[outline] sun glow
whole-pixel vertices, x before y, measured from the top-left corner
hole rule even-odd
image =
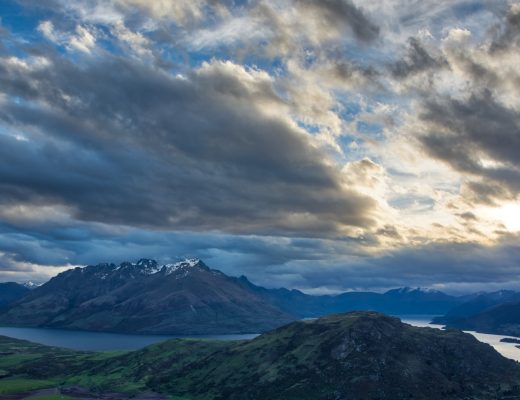
[[[507,230],[513,232],[520,231],[520,203],[508,203],[499,207],[490,209],[487,210],[486,214],[490,217],[499,221],[504,224]]]

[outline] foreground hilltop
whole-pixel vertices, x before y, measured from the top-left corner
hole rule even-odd
[[[126,262],[118,265],[107,263],[64,271],[10,306],[8,310],[0,315],[0,324],[105,331],[147,333],[202,334],[263,332],[296,319],[251,291],[238,284],[236,280],[208,267],[199,259],[188,259],[171,264],[160,265],[154,260],[142,259],[135,263]]]
[[[150,386],[157,390],[186,396],[193,399],[269,399],[273,400],[308,399],[393,399],[493,399],[512,394],[520,395],[520,368],[516,362],[503,358],[491,346],[478,342],[473,336],[457,331],[443,331],[430,328],[418,328],[402,323],[399,319],[369,312],[354,312],[321,318],[315,321],[296,322],[247,342],[218,351],[203,359],[190,362],[189,367],[169,372],[162,372],[168,361],[157,368],[149,379]],[[135,364],[149,350],[133,355]],[[167,349],[168,344],[162,344],[155,349],[160,352]]]
[[[101,392],[125,392],[129,395],[150,392],[185,400],[395,400],[406,399],[481,400],[516,399],[520,394],[520,365],[501,356],[491,347],[460,331],[412,327],[395,318],[372,312],[353,312],[325,317],[317,320],[295,322],[248,341],[236,342],[223,342],[188,340],[171,340],[136,351],[120,355],[70,352],[7,339],[0,340],[0,350],[4,356],[2,365],[9,377],[0,381],[0,387],[11,379],[36,379],[62,386],[63,393],[89,393],[90,397],[101,396]]]

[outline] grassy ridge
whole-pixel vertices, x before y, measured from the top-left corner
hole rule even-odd
[[[100,353],[68,351],[0,337],[0,367],[3,371],[0,388],[19,379],[21,391],[24,385],[80,386],[94,392],[119,392],[134,395],[147,391],[167,394],[176,400],[326,400],[348,398],[353,400],[378,399],[444,399],[502,399],[520,396],[520,365],[501,356],[492,348],[461,332],[411,327],[393,318],[374,313],[348,313],[305,322],[295,322],[249,341],[232,342],[174,339],[131,352]]]
[[[0,394],[7,394],[23,392],[46,388],[78,385],[94,392],[120,392],[132,395],[151,389],[150,383],[158,373],[166,372],[170,374],[180,373],[185,366],[231,344],[227,342],[204,340],[176,339],[153,345],[136,352],[83,352],[45,346],[25,341],[0,336]]]

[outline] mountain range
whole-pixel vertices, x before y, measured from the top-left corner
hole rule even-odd
[[[295,320],[320,317],[332,313],[360,310],[370,310],[395,315],[444,315],[435,318],[434,322],[458,328],[513,335],[520,335],[520,307],[520,293],[512,291],[473,294],[464,296],[453,296],[434,290],[415,288],[393,289],[383,293],[365,292],[347,292],[335,295],[309,295],[294,289],[269,289],[253,284],[245,276],[231,277],[209,267],[200,259],[186,259],[175,263],[160,265],[154,260],[142,259],[137,262],[107,263],[72,269],[61,273],[41,286],[31,285],[32,289],[13,283],[0,284],[0,325],[42,327],[136,333],[189,334],[260,333]]]
[[[199,259],[187,259],[176,263],[161,265],[151,259],[142,259],[135,263],[125,262],[118,265],[107,263],[72,269],[61,273],[46,283],[25,293],[0,314],[0,325],[29,326],[103,331],[169,334],[187,334],[254,333],[263,332],[297,319],[317,317],[332,313],[356,310],[372,310],[394,314],[442,314],[460,303],[458,298],[436,291],[406,288],[391,290],[385,293],[359,292],[349,292],[338,295],[311,296],[297,290],[279,289],[267,289],[253,284],[245,277],[235,278],[210,268]]]
[[[461,303],[463,299],[443,293],[439,291],[417,288],[411,288],[407,287],[389,290],[383,293],[367,292],[347,292],[335,295],[309,295],[297,290],[279,289],[268,289],[254,285],[243,276],[238,279],[241,284],[266,298],[278,307],[300,318],[317,317],[333,313],[360,310],[370,310],[395,315],[410,315],[415,314],[430,315],[443,314]]]
[[[501,356],[491,347],[460,331],[412,327],[395,318],[372,312],[353,312],[328,316],[320,319],[294,322],[247,341],[218,341],[174,339],[131,352],[100,353],[80,352],[47,347],[13,339],[0,337],[3,373],[0,377],[0,392],[18,398],[34,396],[34,389],[46,388],[57,396],[67,395],[79,398],[127,399],[131,397],[145,399],[222,400],[386,400],[414,399],[419,400],[512,400],[520,397],[520,365]]]

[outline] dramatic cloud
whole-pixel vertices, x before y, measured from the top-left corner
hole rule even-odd
[[[472,193],[473,201],[492,204],[498,203],[502,200],[515,200],[520,192],[520,106],[517,95],[520,84],[520,77],[515,66],[520,60],[520,48],[516,38],[520,13],[520,8],[516,4],[511,6],[505,17],[505,21],[502,26],[494,26],[494,35],[483,43],[472,44],[470,31],[457,29],[451,30],[444,41],[444,52],[454,71],[448,74],[455,89],[448,92],[430,94],[421,101],[419,115],[425,134],[420,136],[419,140],[428,154],[447,163],[453,168],[466,176],[467,187]]]
[[[287,107],[273,89],[271,77],[266,73],[223,62],[206,63],[186,77],[171,77],[158,70],[115,57],[106,56],[103,61],[89,60],[82,67],[55,59],[44,65],[30,66],[12,57],[1,63],[4,95],[24,100],[5,104],[0,115],[8,131],[26,132],[23,141],[8,135],[1,136],[3,165],[0,171],[3,202],[55,202],[71,207],[77,217],[86,220],[160,228],[203,229],[253,233],[299,232],[303,235],[341,231],[347,226],[369,226],[372,200],[346,187],[340,174],[329,165],[321,152],[313,147],[307,134],[296,126],[282,111]]]
[[[307,270],[301,277],[300,286],[316,286],[316,282],[320,282],[319,286],[340,290],[346,287],[362,289],[373,287],[385,288],[402,286],[405,281],[412,286],[427,286],[451,292],[464,292],[468,290],[487,290],[491,287],[496,288],[518,288],[520,277],[517,260],[520,250],[518,236],[505,239],[495,247],[489,248],[476,244],[453,244],[441,243],[405,249],[386,256],[361,261],[352,259],[347,263],[331,262],[319,269]],[[341,270],[345,278],[339,279]]]
[[[336,29],[340,32],[344,29],[351,29],[355,36],[359,39],[363,41],[369,42],[377,38],[379,34],[379,27],[372,22],[362,11],[348,0],[296,0],[296,5],[303,8],[305,13],[310,13],[309,18],[322,21],[319,26],[324,31]]]
[[[473,95],[466,101],[460,101],[450,98],[437,100],[425,103],[421,119],[429,124],[428,135],[419,138],[425,149],[433,156],[447,162],[454,168],[462,172],[482,178],[484,184],[501,186],[504,190],[496,190],[495,195],[499,198],[515,199],[520,191],[520,113],[512,109],[505,107],[496,101],[488,91],[480,95]],[[481,199],[488,202],[494,196],[482,196]]]
[[[121,0],[45,1],[8,0],[1,5],[0,31],[0,279],[44,279],[65,268],[103,261],[119,261],[150,257],[164,262],[181,255],[199,256],[213,266],[233,275],[245,274],[258,284],[297,287],[313,292],[419,285],[458,291],[504,286],[520,288],[517,239],[520,226],[520,2],[511,0],[388,0],[258,0],[243,2],[229,0],[161,1]]]
[[[448,64],[442,57],[436,58],[429,54],[428,52],[420,43],[416,38],[411,38],[409,41],[409,49],[405,59],[399,61],[393,66],[392,71],[397,78],[404,78],[410,75],[430,69],[438,69]]]

